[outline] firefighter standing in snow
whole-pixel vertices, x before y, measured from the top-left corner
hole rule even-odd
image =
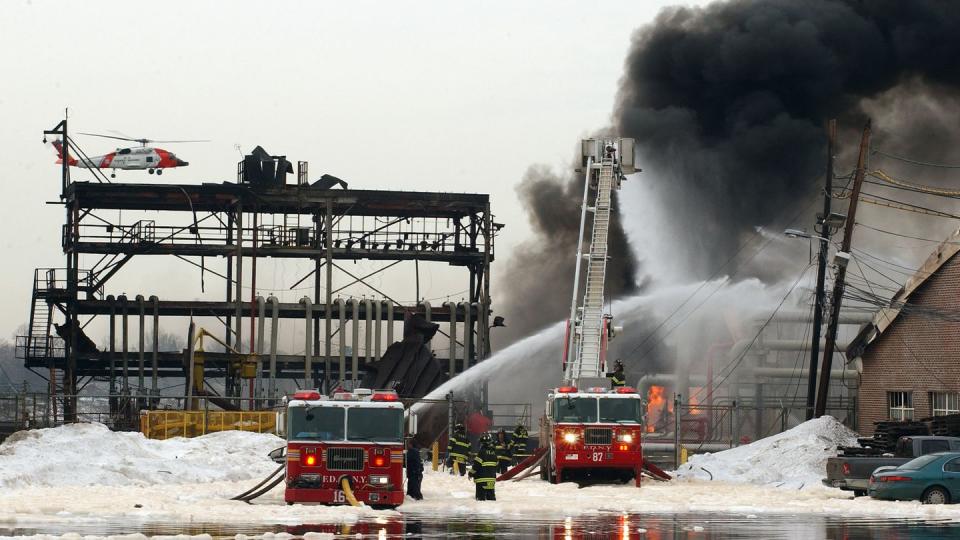
[[[508,469],[512,459],[508,446],[507,436],[504,429],[500,429],[497,434],[495,449],[498,464],[497,469],[498,474],[504,474]]]
[[[456,463],[459,473],[462,477],[466,472],[468,456],[470,452],[470,445],[468,441],[464,425],[459,423],[454,427],[454,433],[449,437],[448,448],[448,464],[451,468],[451,474],[453,474],[454,463]]]
[[[476,487],[475,498],[480,501],[485,500],[496,501],[495,490],[497,462],[497,457],[493,439],[489,433],[486,433],[481,436],[480,443],[480,449],[477,455],[474,459],[470,476],[474,480]]]
[[[606,375],[611,381],[611,385],[613,389],[625,386],[626,379],[625,381],[624,367],[622,361],[618,359],[615,363],[614,370],[612,373],[606,373]]]
[[[422,500],[421,486],[423,475],[423,463],[421,458],[420,451],[415,442],[411,440],[407,451],[406,460],[407,488],[407,494],[412,498],[416,500]]]
[[[513,459],[515,465],[530,456],[527,450],[528,438],[528,433],[522,422],[519,422],[514,431],[508,447]]]

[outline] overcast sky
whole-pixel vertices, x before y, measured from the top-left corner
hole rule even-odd
[[[257,144],[293,160],[309,160],[312,178],[326,171],[349,181],[352,188],[489,192],[497,221],[508,224],[497,243],[500,262],[529,234],[526,218],[513,190],[530,164],[566,165],[581,136],[608,123],[632,30],[649,21],[663,5],[681,3],[653,1],[559,2],[158,2],[34,2],[6,2],[0,24],[0,62],[4,75],[0,91],[0,145],[5,179],[0,182],[3,308],[0,312],[0,336],[9,336],[28,319],[32,269],[65,265],[60,246],[63,207],[44,204],[59,199],[59,171],[52,148],[41,144],[42,130],[56,124],[69,106],[72,132],[118,130],[137,137],[212,140],[204,144],[163,145],[191,163],[188,168],[169,171],[158,180],[173,183],[234,180],[239,144],[245,152]],[[200,297],[198,270],[166,256],[130,264],[111,284],[107,293],[186,299]],[[446,276],[443,269],[426,269],[421,297],[462,296],[466,285]],[[264,270],[265,292],[287,287],[306,269],[270,262]],[[76,136],[88,154],[101,154],[116,148],[112,140]],[[121,181],[156,182],[158,177],[132,171],[119,173]],[[382,277],[393,287],[410,287],[409,270],[407,275]],[[222,296],[222,285],[207,275],[207,288]],[[306,293],[288,290],[286,302]]]

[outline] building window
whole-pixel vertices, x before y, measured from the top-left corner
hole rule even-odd
[[[912,392],[896,391],[898,392],[888,392],[889,414],[889,418],[893,420],[912,420],[914,416],[914,409],[912,401]]]
[[[931,407],[933,416],[939,416],[960,413],[960,393],[938,392],[931,392],[930,397]]]

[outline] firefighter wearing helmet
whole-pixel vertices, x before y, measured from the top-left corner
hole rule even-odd
[[[470,477],[475,483],[476,488],[475,495],[476,500],[480,501],[487,500],[496,501],[495,490],[497,462],[497,457],[494,442],[492,436],[488,433],[484,433],[480,439],[480,449],[473,461]]]
[[[611,387],[614,389],[624,386],[626,381],[624,371],[624,366],[621,360],[617,359],[614,365],[614,371],[606,374],[606,375],[611,381]]]
[[[455,463],[461,477],[466,473],[468,455],[470,452],[470,444],[467,437],[465,427],[461,422],[454,427],[454,431],[449,438],[448,445],[448,465],[451,469],[451,474],[453,474]]]
[[[530,456],[530,454],[527,449],[528,440],[529,436],[527,430],[520,420],[513,432],[508,448],[512,456],[514,465],[515,465]]]

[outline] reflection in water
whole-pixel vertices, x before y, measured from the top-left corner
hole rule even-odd
[[[919,540],[960,537],[960,523],[947,521],[891,520],[879,518],[844,518],[821,515],[673,514],[625,514],[606,513],[556,520],[528,520],[518,516],[492,518],[427,514],[408,514],[397,517],[379,518],[348,524],[265,525],[259,524],[187,524],[171,522],[104,522],[0,525],[0,536],[78,533],[82,535],[110,535],[140,533],[148,536],[187,534],[191,535],[208,534],[215,538],[231,538],[238,534],[252,536],[267,533],[287,533],[299,538],[310,533],[329,533],[338,538],[400,539],[411,540],[457,537],[480,540],[490,538],[528,538],[565,540],[598,539],[676,540],[681,539],[709,540],[718,539],[842,539]]]

